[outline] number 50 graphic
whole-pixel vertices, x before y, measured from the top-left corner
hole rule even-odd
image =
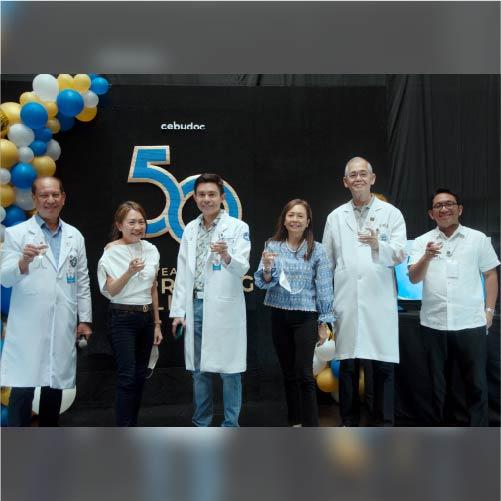
[[[199,175],[190,176],[179,183],[172,174],[160,166],[170,164],[170,146],[135,146],[132,157],[128,179],[128,183],[150,183],[155,185],[163,191],[165,198],[165,206],[162,212],[155,218],[148,221],[147,237],[157,237],[169,232],[176,241],[180,242],[185,226],[182,216],[183,208],[186,202],[193,194],[194,182]],[[223,203],[230,216],[241,219],[242,215],[241,203],[235,191],[228,183],[224,182],[225,201]]]

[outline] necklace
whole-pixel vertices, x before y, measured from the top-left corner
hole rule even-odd
[[[286,240],[285,239],[285,244],[287,249],[292,253],[296,253],[300,250],[303,245],[305,241],[304,240],[300,243],[296,249],[292,249],[289,245],[288,241]]]

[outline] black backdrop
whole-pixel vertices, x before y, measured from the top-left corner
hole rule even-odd
[[[281,207],[291,198],[304,197],[312,204],[316,237],[320,240],[327,213],[349,198],[341,180],[346,161],[357,154],[368,158],[377,173],[375,190],[386,195],[404,212],[410,239],[432,227],[426,216],[429,193],[440,184],[462,193],[465,206],[463,222],[490,234],[499,252],[499,76],[388,76],[296,75],[146,76],[108,75],[113,87],[100,103],[98,117],[89,124],[77,124],[71,131],[57,135],[63,153],[57,165],[69,196],[63,217],[80,229],[86,238],[93,293],[95,332],[85,362],[78,365],[89,374],[112,365],[106,334],[106,300],[97,292],[95,270],[109,232],[111,217],[117,205],[125,199],[135,199],[145,205],[149,217],[156,217],[163,207],[164,199],[159,189],[149,184],[127,184],[133,148],[137,146],[170,145],[171,163],[165,167],[179,180],[204,171],[218,171],[237,191],[243,210],[243,219],[250,224],[252,245],[250,275],[255,270],[264,240],[270,235]],[[277,365],[271,344],[267,312],[262,305],[262,291],[246,293],[248,316],[248,365],[250,372]],[[161,251],[161,265],[167,272],[175,266],[178,244],[168,234],[151,240]],[[30,89],[31,76],[15,76],[2,81],[2,101],[16,100],[20,93]],[[182,345],[165,338],[158,367],[183,367]],[[161,123],[205,123],[205,130],[161,130]],[[197,214],[192,200],[182,212],[186,223]],[[162,303],[167,305],[167,294],[160,294]]]

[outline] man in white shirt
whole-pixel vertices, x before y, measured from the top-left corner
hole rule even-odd
[[[423,281],[423,295],[420,319],[424,335],[432,381],[434,410],[441,424],[444,420],[444,409],[447,392],[451,390],[451,368],[453,361],[457,362],[465,387],[470,426],[488,426],[487,382],[486,373],[486,330],[491,326],[498,292],[498,281],[496,268],[500,264],[489,238],[481,232],[461,225],[458,220],[464,210],[457,195],[442,187],[433,195],[428,213],[438,226],[415,240],[409,261],[409,278],[414,284]],[[485,301],[481,278],[481,273],[485,280]]]
[[[394,364],[399,362],[397,297],[394,275],[394,266],[405,260],[406,232],[405,223],[401,212],[390,204],[378,199],[370,192],[376,178],[368,161],[356,156],[347,163],[343,180],[344,186],[351,191],[352,199],[336,209],[328,216],[323,237],[323,243],[334,267],[334,309],[336,317],[336,358],[341,360],[339,397],[342,426],[358,426],[360,417],[359,404],[359,360],[373,360],[374,422],[390,426],[394,424]]]
[[[246,310],[242,279],[249,268],[250,243],[248,224],[230,216],[220,207],[224,199],[224,181],[216,174],[202,174],[196,180],[194,186],[194,197],[201,214],[186,226],[179,249],[176,277],[171,306],[170,315],[173,319],[172,330],[175,337],[177,325],[182,324],[186,327],[185,342],[185,357],[186,369],[193,372],[194,424],[201,427],[210,426],[213,416],[213,374],[220,374],[223,384],[224,418],[222,426],[238,426],[242,398],[241,375],[246,369],[247,338],[246,333]]]

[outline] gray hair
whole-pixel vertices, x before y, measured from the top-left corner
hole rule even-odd
[[[345,167],[345,171],[344,176],[346,177],[348,173],[348,168],[351,162],[355,161],[359,161],[361,160],[366,162],[368,171],[369,171],[372,175],[373,171],[371,164],[365,159],[361,157],[352,157],[347,163]]]

